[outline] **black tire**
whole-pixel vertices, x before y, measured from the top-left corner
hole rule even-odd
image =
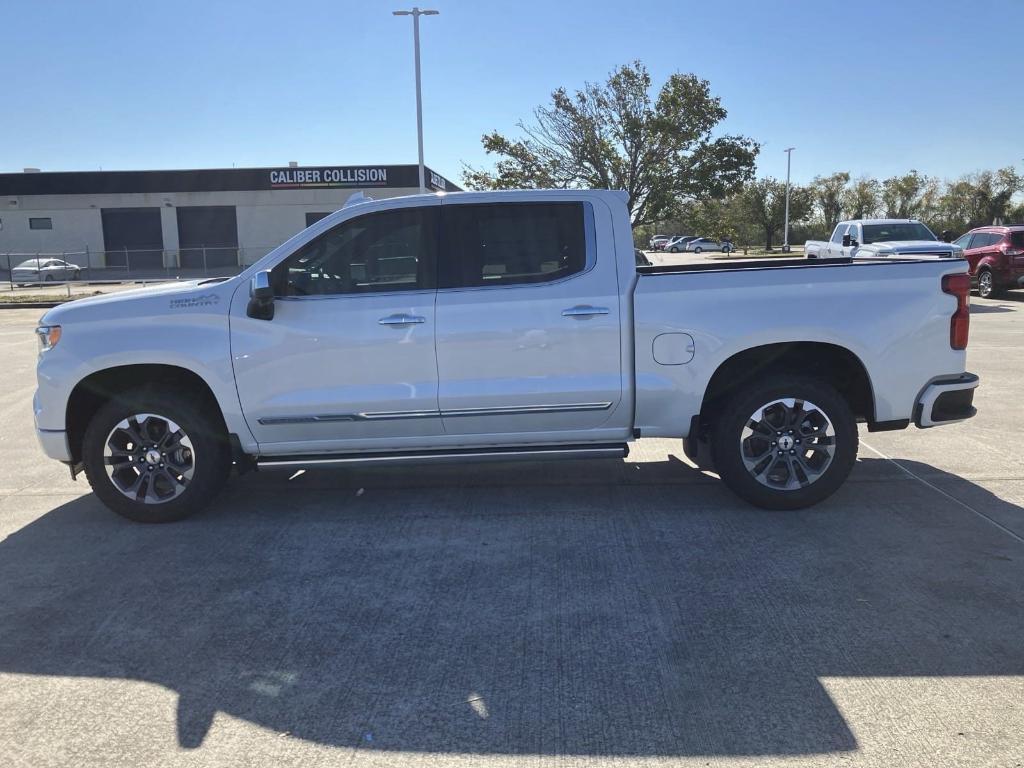
[[[668,250],[672,253],[678,253],[678,249],[676,247],[672,247]]]
[[[699,246],[698,246],[694,248],[694,252],[695,254],[699,254],[702,253],[702,248]]]
[[[73,273],[72,279],[76,281],[80,279],[80,271],[76,269]]]
[[[54,278],[52,274],[45,275],[44,282],[51,282],[55,279]]]
[[[720,414],[712,427],[712,449],[717,473],[730,489],[752,505],[771,510],[793,510],[815,505],[835,492],[847,478],[856,460],[859,440],[856,421],[848,403],[831,385],[812,377],[781,375],[766,378],[764,381],[735,395],[718,410]],[[823,415],[831,425],[834,435],[831,439],[821,436],[825,433],[818,415],[795,409],[787,415],[784,406],[773,406],[779,414],[796,417],[796,423],[788,426],[794,430],[785,444],[792,450],[778,452],[778,442],[771,442],[763,458],[754,450],[749,461],[770,461],[755,478],[756,467],[750,470],[744,462],[744,451],[761,440],[761,445],[768,446],[768,441],[786,440],[756,431],[743,441],[744,430],[754,423],[752,418],[763,406],[790,399],[817,407],[813,413]],[[806,470],[811,462],[821,471],[813,480]],[[760,424],[773,430],[777,427],[768,424],[770,410]],[[830,444],[834,450],[828,463],[823,459]],[[787,471],[782,481],[776,467],[782,464]],[[777,429],[776,435],[787,434],[787,428]],[[783,483],[796,487],[784,488]],[[791,440],[805,446],[793,445]]]
[[[993,273],[988,268],[984,268],[978,272],[978,293],[979,297],[988,299],[997,297],[1000,292],[996,286]]]
[[[231,465],[230,452],[219,414],[211,413],[185,393],[179,395],[150,388],[143,388],[130,391],[100,407],[85,430],[82,453],[85,472],[94,492],[106,506],[116,513],[136,522],[163,523],[181,520],[199,511],[211,501],[225,482]],[[150,491],[173,489],[178,494],[163,501],[146,502],[130,498],[115,485],[115,479],[108,474],[105,454],[110,436],[118,425],[136,414],[154,414],[168,422],[174,422],[188,439],[189,446],[185,461],[192,472],[191,478],[174,486],[166,472],[157,490],[158,477],[164,464],[149,466],[140,456],[119,464],[123,469],[113,471],[115,475],[134,472],[140,479],[143,474],[139,469],[156,470],[157,474],[141,482],[148,498]]]

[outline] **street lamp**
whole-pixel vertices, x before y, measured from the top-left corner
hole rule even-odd
[[[791,153],[796,147],[791,147],[784,150],[787,155],[787,176],[786,181],[785,206],[784,244],[782,249],[785,254],[791,251],[788,238],[789,232],[789,214],[790,192],[790,183]]]
[[[437,10],[422,10],[414,6],[412,10],[397,10],[392,12],[394,16],[413,16],[416,94],[418,153],[419,188],[421,194],[426,192],[423,143],[421,84],[419,29],[419,17],[424,15],[428,16],[440,14]]]

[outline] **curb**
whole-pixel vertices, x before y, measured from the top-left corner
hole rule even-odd
[[[0,302],[0,310],[11,309],[47,309],[59,306],[66,302]]]

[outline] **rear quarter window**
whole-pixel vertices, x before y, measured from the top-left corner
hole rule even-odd
[[[1011,245],[1017,248],[1024,248],[1024,231],[1015,231],[1010,233],[1009,237],[1009,241]]]

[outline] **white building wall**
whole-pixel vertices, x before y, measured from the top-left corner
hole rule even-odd
[[[371,188],[363,190],[349,188],[168,193],[138,193],[71,195],[44,195],[0,198],[0,269],[6,268],[6,254],[82,252],[88,249],[92,265],[104,266],[104,241],[101,211],[105,208],[151,207],[160,209],[165,265],[176,265],[178,247],[177,208],[185,206],[235,206],[241,264],[251,264],[305,227],[305,213],[310,212],[332,212],[342,207],[349,197],[359,191],[375,199],[417,194],[417,188]],[[53,230],[30,230],[28,220],[33,217],[50,217],[53,223]]]

